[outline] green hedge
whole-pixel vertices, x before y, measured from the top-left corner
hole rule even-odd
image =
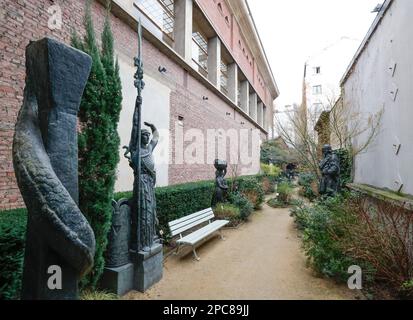
[[[24,252],[24,243],[26,226],[27,212],[25,209],[21,209],[2,212],[0,213],[0,299],[18,299],[20,290],[21,282],[22,265]],[[214,181],[203,181],[172,186],[156,188],[157,208],[160,226],[168,240],[168,222],[210,207],[214,188]],[[247,176],[238,178],[238,182],[241,186],[242,191],[248,191],[249,187],[255,189],[257,185],[252,180],[262,182],[262,176]],[[115,194],[115,200],[132,197],[132,192],[124,192]],[[259,184],[258,187],[259,203],[263,193]]]
[[[19,298],[21,283],[21,277],[23,266],[23,261],[25,241],[25,233],[27,221],[27,213],[25,209],[18,209],[5,212],[0,212],[0,300],[6,300],[17,299]]]

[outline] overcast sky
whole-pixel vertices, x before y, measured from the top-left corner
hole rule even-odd
[[[345,36],[362,41],[377,14],[371,12],[374,7],[383,0],[248,0],[251,10],[281,94],[276,101],[277,108],[281,109],[286,105],[301,102],[301,92],[304,63],[307,59],[327,46]]]

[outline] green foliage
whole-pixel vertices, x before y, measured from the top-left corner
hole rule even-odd
[[[97,291],[85,290],[81,292],[80,296],[80,300],[95,300],[99,301],[112,300],[119,300],[119,298],[116,294],[110,293],[103,291]]]
[[[25,236],[27,213],[26,209],[24,209],[0,212],[0,299],[17,299],[20,295],[21,279],[24,254]],[[165,187],[156,188],[157,206],[157,210],[160,223],[160,228],[167,236],[168,230],[168,222],[210,207],[214,188],[214,181],[203,181]],[[249,200],[240,193],[234,193],[229,195],[230,203],[239,211],[240,219],[245,220],[253,211],[253,206]],[[116,200],[124,198],[128,199],[132,197],[132,192],[124,192],[113,195]],[[239,177],[238,181],[248,180],[254,177]],[[90,290],[82,292],[95,292],[95,290]],[[261,177],[254,178],[258,181]]]
[[[263,173],[263,174],[267,176],[278,177],[281,175],[282,171],[283,170],[279,167],[274,165],[269,164],[261,163],[261,170]]]
[[[0,212],[0,278],[0,300],[6,300],[19,299],[21,286],[21,276],[23,269],[23,265],[25,241],[25,234],[27,219],[27,210],[22,209],[4,212]]]
[[[240,212],[240,216],[242,220],[247,220],[254,210],[254,206],[248,198],[242,194],[238,192],[234,192],[229,194],[228,198],[229,202],[238,208],[239,208]]]
[[[278,198],[279,202],[285,205],[287,205],[290,203],[293,191],[293,189],[291,185],[287,182],[282,182],[278,184],[277,188]]]
[[[347,184],[352,182],[352,172],[353,160],[351,155],[351,151],[350,151],[346,149],[340,149],[336,151],[335,152],[339,158],[340,164],[340,180],[342,189],[346,187]]]
[[[309,262],[314,269],[321,274],[342,281],[347,281],[348,277],[348,268],[353,265],[365,266],[362,262],[356,260],[349,255],[344,248],[344,244],[347,240],[348,236],[347,232],[348,228],[357,223],[352,214],[349,214],[347,207],[344,205],[348,198],[339,195],[334,198],[328,198],[315,204],[314,206],[307,207],[302,204],[292,209],[291,213],[295,220],[299,229],[303,230],[303,246]],[[369,270],[365,267],[364,270]]]
[[[317,177],[312,173],[301,173],[299,176],[298,183],[302,188],[302,195],[311,201],[318,197],[317,196],[313,189],[313,183],[317,181]]]
[[[260,209],[264,201],[265,195],[262,184],[260,178],[256,176],[246,177],[242,179],[239,179],[235,182],[236,186],[236,190],[249,200],[253,205],[255,209]]]
[[[273,198],[269,200],[268,199],[267,203],[270,207],[275,208],[288,208],[289,204],[287,204],[281,201],[277,198]]]
[[[280,147],[279,140],[269,140],[271,141],[266,141],[262,144],[261,149],[261,153],[260,158],[262,163],[267,164],[271,164],[282,165],[286,164],[290,162],[294,162],[295,160],[291,152]]]
[[[109,20],[109,12],[107,15],[102,36],[102,50],[99,49],[96,43],[94,28],[91,16],[90,1],[87,2],[85,21],[86,35],[82,43],[75,34],[72,39],[72,45],[92,56],[92,69],[82,98],[79,115],[81,130],[79,137],[79,191],[80,209],[89,221],[95,234],[96,242],[96,250],[94,267],[91,273],[82,280],[82,287],[89,286],[94,289],[104,269],[104,254],[107,244],[107,235],[110,229],[112,212],[111,203],[113,196],[116,177],[116,168],[119,161],[119,150],[120,140],[117,130],[122,101],[121,84],[119,74],[119,68],[117,62],[115,63],[113,38]]]
[[[241,215],[240,208],[232,204],[226,203],[218,203],[213,210],[215,215],[217,219],[226,220],[228,220],[232,222],[238,222],[236,221],[242,220]]]

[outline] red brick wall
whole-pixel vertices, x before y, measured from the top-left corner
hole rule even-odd
[[[14,128],[18,112],[22,104],[25,74],[25,48],[31,40],[37,40],[49,35],[69,45],[72,30],[75,29],[80,35],[84,34],[83,20],[85,0],[75,0],[54,1],[46,0],[2,0],[0,4],[0,142],[0,210],[16,208],[24,206],[15,178],[12,162],[12,147]],[[150,43],[144,39],[144,48],[145,72],[149,74],[159,74],[157,66],[165,66],[168,71],[166,77],[168,84],[173,90],[171,96],[171,133],[173,142],[175,122],[179,114],[185,116],[185,130],[191,127],[204,129],[217,128],[225,129],[246,127],[253,129],[253,125],[241,116],[235,116],[232,108],[211,92],[195,79],[186,75],[185,71]],[[137,41],[136,32],[118,18],[111,16],[111,21],[115,39],[116,50],[132,58],[136,55]],[[171,165],[169,171],[169,180],[171,184],[199,180],[210,179],[214,178],[214,170],[212,165],[195,165],[190,167],[177,165]],[[47,10],[52,4],[60,4],[64,21],[61,30],[50,30],[47,26],[50,16]],[[97,34],[101,33],[105,15],[105,8],[95,1],[92,6],[92,12]],[[208,101],[201,100],[204,95],[209,97]],[[225,112],[231,112],[231,117],[227,116]],[[245,124],[241,125],[242,120]]]

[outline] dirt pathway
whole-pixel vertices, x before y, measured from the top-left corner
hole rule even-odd
[[[186,251],[181,252],[180,257],[171,256],[166,259],[164,267],[164,277],[160,282],[144,294],[132,292],[123,299],[200,300],[216,299],[220,300],[249,299],[253,300],[300,299],[355,299],[358,293],[351,291],[344,286],[338,286],[333,282],[315,277],[310,269],[306,267],[306,260],[300,248],[300,240],[289,213],[288,209],[273,209],[264,204],[263,210],[254,213],[249,222],[236,229],[223,230],[227,241],[222,241],[218,236],[201,245],[197,252],[201,258],[201,262],[194,261],[190,253],[185,256]]]

